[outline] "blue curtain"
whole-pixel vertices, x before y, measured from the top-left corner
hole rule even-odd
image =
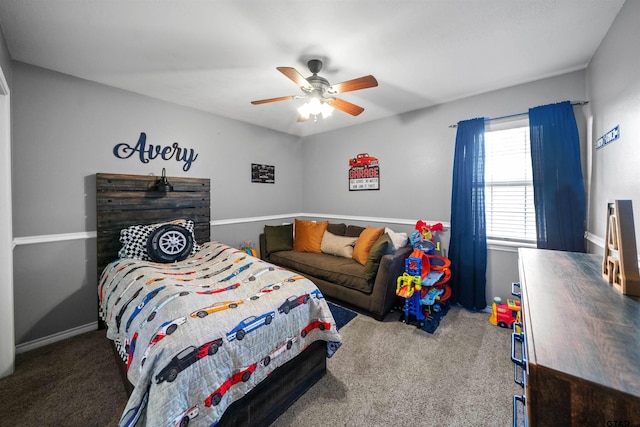
[[[452,291],[451,301],[471,310],[482,310],[487,306],[485,297],[487,254],[484,191],[484,163],[485,159],[484,136],[485,119],[478,118],[459,122],[457,128],[453,170],[451,213],[451,232],[449,254],[451,262],[451,274],[450,284]]]
[[[585,252],[584,231],[585,233],[586,211],[585,194],[581,167],[579,134],[572,106],[569,100],[561,103],[537,107],[529,110],[531,149],[535,209],[536,213],[537,248],[579,252]]]

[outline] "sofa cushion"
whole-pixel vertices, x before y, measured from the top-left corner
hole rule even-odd
[[[290,269],[305,275],[315,277],[339,285],[366,293],[371,293],[372,284],[366,281],[364,277],[364,266],[349,258],[339,257],[328,254],[290,251],[282,251],[271,254],[269,261],[284,268]]]
[[[373,245],[384,232],[384,228],[376,228],[369,226],[367,226],[364,231],[363,230],[356,242],[353,253],[353,259],[359,263],[363,265],[366,263],[369,252]]]
[[[353,253],[353,247],[357,239],[356,237],[349,237],[336,235],[327,230],[323,236],[321,246],[321,252],[327,254],[349,258],[351,258]]]
[[[327,227],[328,221],[317,222],[295,219],[293,251],[320,253],[321,251],[321,246],[322,238]]]
[[[342,223],[328,223],[327,227],[327,231],[328,231],[335,235],[340,236],[345,236],[345,233],[347,228],[346,224]]]
[[[393,253],[394,249],[392,239],[388,233],[384,233],[379,237],[370,250],[366,261],[364,265],[365,271],[365,279],[369,281],[374,280],[377,274],[382,256]]]
[[[366,229],[363,227],[352,225],[348,225],[346,228],[344,235],[350,237],[359,237],[361,233]]]
[[[408,243],[408,234],[403,232],[396,232],[391,229],[387,227],[385,229],[385,233],[387,233],[391,239],[393,244],[394,250],[396,250],[407,245]]]
[[[274,252],[281,251],[289,251],[293,249],[293,224],[288,224],[284,225],[274,226],[264,225],[264,232],[266,240],[266,256]]]

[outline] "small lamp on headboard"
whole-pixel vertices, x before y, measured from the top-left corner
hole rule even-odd
[[[152,191],[164,192],[168,192],[173,191],[173,187],[167,180],[165,168],[163,168],[161,178],[158,179],[151,188]]]

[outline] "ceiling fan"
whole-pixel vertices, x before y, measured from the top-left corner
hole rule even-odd
[[[306,78],[293,67],[276,67],[279,71],[300,87],[304,95],[295,95],[252,101],[251,104],[256,105],[281,101],[308,98],[308,100],[302,107],[298,108],[300,115],[297,121],[307,121],[311,115],[316,119],[320,113],[325,117],[331,114],[333,107],[356,117],[363,112],[364,108],[335,97],[334,95],[378,86],[378,82],[373,76],[369,75],[332,85],[324,78],[318,75],[323,65],[322,61],[318,59],[310,59],[307,64],[312,75]]]

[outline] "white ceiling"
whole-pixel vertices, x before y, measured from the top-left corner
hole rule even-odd
[[[12,59],[286,133],[304,136],[391,116],[493,90],[585,68],[625,1],[619,0],[247,0],[0,0],[0,22]],[[318,57],[327,61],[320,74],[333,84],[370,74],[376,77],[380,86],[342,94],[338,97],[366,108],[357,118],[337,110],[330,118],[298,123],[296,110],[302,99],[252,106],[251,100],[302,94],[295,84],[275,69],[279,66],[293,67],[308,77],[307,59]]]

